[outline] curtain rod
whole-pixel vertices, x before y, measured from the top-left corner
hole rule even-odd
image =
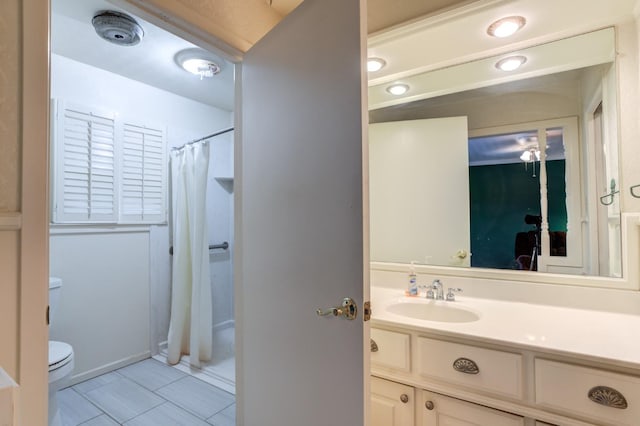
[[[214,137],[230,132],[234,130],[234,126],[229,128],[218,131],[214,133],[201,138],[190,141],[179,147],[173,147],[172,150],[178,150],[182,149],[187,146],[196,143],[201,142]]]

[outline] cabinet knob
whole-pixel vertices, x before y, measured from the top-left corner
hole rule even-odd
[[[431,401],[426,401],[425,404],[425,408],[428,410],[433,410],[434,408],[435,407],[433,402]]]
[[[403,403],[407,403],[409,400],[409,398],[407,394],[402,394],[400,397],[400,401]]]
[[[379,349],[377,343],[372,339],[370,339],[370,351],[373,352],[378,352]]]

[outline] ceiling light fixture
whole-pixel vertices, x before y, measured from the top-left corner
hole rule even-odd
[[[211,78],[221,72],[223,60],[220,58],[206,51],[197,48],[195,49],[188,49],[178,52],[175,57],[175,62],[186,71],[192,74],[200,76],[201,80],[205,78]]]
[[[386,63],[387,62],[380,58],[371,57],[373,58],[368,58],[367,63],[367,71],[370,72],[374,72],[378,71],[383,68],[386,64]]]
[[[536,148],[531,148],[529,149],[524,151],[520,157],[521,160],[525,162],[531,162],[535,160],[540,161],[540,151]]]
[[[509,16],[511,17],[506,17],[494,22],[488,27],[487,32],[490,36],[502,38],[508,37],[514,34],[522,28],[526,23],[526,19],[521,16]]]
[[[526,63],[527,59],[525,56],[517,55],[519,56],[512,56],[504,58],[496,63],[495,67],[503,71],[507,71],[507,72],[516,70],[525,63]]]
[[[540,151],[537,146],[536,147],[532,147],[524,151],[520,157],[520,158],[524,163],[526,171],[527,169],[527,164],[532,163],[532,177],[537,177],[536,172],[535,161],[540,161]]]
[[[404,94],[409,90],[409,86],[405,84],[395,84],[388,87],[386,88],[387,92],[393,95],[399,96]]]

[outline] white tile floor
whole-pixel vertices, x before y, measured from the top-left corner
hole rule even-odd
[[[58,398],[63,426],[111,426],[115,425],[140,426],[235,426],[235,396],[154,359],[148,359],[59,391]]]

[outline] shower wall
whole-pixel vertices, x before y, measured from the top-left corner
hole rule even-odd
[[[155,353],[166,339],[169,321],[170,281],[169,229],[167,223],[154,225],[51,225],[51,274],[64,280],[57,321],[50,328],[52,338],[67,341],[76,349],[75,382],[86,379]],[[52,58],[52,97],[106,109],[166,125],[169,146],[182,144],[232,125],[233,113],[181,97],[169,92],[54,54]],[[210,242],[228,241],[233,244],[231,231],[232,183],[214,179],[210,173],[210,217],[216,218],[210,229]],[[231,250],[219,254],[212,252],[212,281],[215,294],[222,294],[214,308],[214,319],[221,323],[230,319],[232,303],[224,298],[231,295]],[[212,169],[231,175],[230,167],[232,139],[231,133],[225,143],[212,145]],[[76,262],[75,252],[88,256],[87,262]]]
[[[231,326],[234,318],[233,303],[233,272],[232,261],[234,241],[233,230],[233,139],[234,131],[211,139],[207,195],[207,214],[209,221],[209,244],[217,244],[225,241],[229,243],[229,250],[214,250],[210,252],[210,269],[212,289],[213,322],[214,330]]]

